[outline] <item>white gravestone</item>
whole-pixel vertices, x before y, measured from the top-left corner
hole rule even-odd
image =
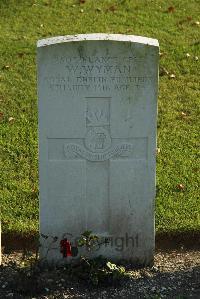
[[[143,37],[112,34],[88,34],[84,35],[57,37],[38,41],[38,84],[39,106],[39,165],[40,187],[40,233],[49,237],[41,237],[41,257],[56,261],[63,258],[59,245],[65,233],[73,246],[74,239],[79,237],[85,230],[90,230],[101,238],[108,237],[108,243],[100,246],[92,255],[101,255],[116,260],[125,259],[143,265],[152,263],[155,239],[154,222],[156,128],[158,80],[158,63],[159,49],[157,40]],[[52,243],[54,235],[58,237],[57,241]]]

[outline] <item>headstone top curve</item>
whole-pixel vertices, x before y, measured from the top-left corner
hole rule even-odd
[[[106,40],[113,41],[130,42],[149,45],[152,46],[159,47],[159,44],[157,39],[147,38],[147,37],[131,35],[117,34],[96,33],[91,33],[93,34],[79,34],[75,35],[57,36],[55,37],[38,40],[37,45],[38,48],[56,44],[64,43],[68,42],[85,41],[97,41],[102,40],[102,41]]]

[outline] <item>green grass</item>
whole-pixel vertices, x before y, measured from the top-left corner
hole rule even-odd
[[[79,5],[77,0],[54,1],[50,0],[28,0],[0,0],[0,105],[1,119],[0,124],[2,137],[0,141],[1,149],[1,199],[2,224],[4,232],[15,232],[19,233],[36,232],[38,228],[38,156],[36,73],[36,41],[41,38],[62,35],[95,32],[105,32],[141,35],[159,39],[161,50],[164,54],[160,60],[160,66],[166,68],[170,74],[175,74],[175,78],[170,80],[168,76],[160,76],[159,104],[158,109],[158,146],[160,150],[157,160],[156,232],[178,232],[200,231],[200,220],[199,181],[198,170],[199,166],[197,138],[199,126],[199,114],[200,110],[199,93],[199,61],[195,61],[195,56],[200,56],[200,26],[194,22],[199,21],[200,0],[147,1],[143,0],[101,0],[86,0],[85,4]],[[166,12],[169,6],[174,6],[174,12]],[[183,191],[177,188],[178,183],[184,185]],[[191,54],[189,58],[185,57],[187,53]],[[8,119],[14,117],[13,121]]]

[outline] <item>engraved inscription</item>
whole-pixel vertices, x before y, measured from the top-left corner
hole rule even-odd
[[[125,74],[130,74],[131,72],[131,66],[129,65],[117,66],[119,65],[91,65],[93,66],[85,65],[80,65],[74,66],[66,65],[66,68],[68,72],[73,74],[74,75],[86,75],[103,74],[107,75],[112,74],[116,75]]]
[[[147,150],[148,138],[112,138],[110,131],[110,120],[111,118],[110,113],[111,97],[85,97],[85,111],[86,135],[81,138],[57,138],[59,139],[52,138],[48,138],[49,150],[48,156],[50,160],[71,160],[83,158],[89,161],[106,161],[112,158],[116,159],[118,156],[122,159],[126,158],[147,160]]]
[[[75,93],[81,92],[98,91],[109,91],[114,90],[119,91],[121,90],[126,91],[132,86],[136,88],[143,88],[147,85],[152,84],[154,78],[150,76],[145,76],[142,74],[136,74],[136,69],[140,69],[140,63],[144,62],[142,58],[138,58],[134,56],[120,57],[102,56],[60,57],[55,55],[54,60],[54,64],[57,65],[62,66],[63,72],[53,76],[49,75],[43,79],[52,92],[64,92],[71,91]]]
[[[85,145],[90,151],[95,152],[102,152],[109,148],[111,145],[111,139],[108,131],[105,129],[101,127],[95,127],[93,128],[87,132],[85,140]]]
[[[128,139],[118,138],[112,138],[112,145],[108,149],[103,152],[100,151],[96,152],[92,152],[86,148],[84,143],[84,139],[80,138],[76,139],[70,138],[48,138],[48,157],[49,161],[57,161],[70,160],[79,159],[83,157],[75,151],[70,147],[66,147],[70,144],[77,145],[84,149],[84,151],[88,151],[90,155],[94,157],[94,155],[101,157],[105,153],[112,152],[118,145],[125,144],[130,144],[130,146],[124,147],[122,152],[117,155],[112,155],[110,159],[116,159],[120,156],[120,159],[134,159],[147,160],[148,142],[148,138],[132,138]],[[106,159],[109,156],[107,155]]]
[[[82,146],[75,144],[70,144],[72,143],[68,144],[65,144],[64,147],[64,152],[65,156],[67,159],[71,159],[75,153],[75,157],[77,157],[77,155],[89,161],[105,161],[116,156],[120,156],[122,154],[126,152],[127,157],[131,150],[133,150],[133,145],[128,143],[122,143],[113,148],[112,149],[102,153],[94,153],[89,151]]]
[[[89,126],[109,126],[110,122],[110,100],[109,102],[108,98],[98,98],[100,99],[87,98],[87,102],[86,119],[86,125]]]
[[[110,98],[95,98],[89,97],[91,98],[86,98],[86,126],[88,129],[88,131],[85,138],[85,144],[86,148],[93,152],[102,152],[108,149],[111,145],[111,139],[109,130],[110,122]]]
[[[110,135],[110,98],[90,98],[86,98],[86,126],[88,130],[84,139],[84,143],[85,147],[79,144],[74,143],[70,143],[64,144],[64,154],[67,159],[71,159],[81,157],[89,161],[105,161],[117,156],[129,156],[134,149],[132,143],[122,142],[112,147],[112,139]]]
[[[56,63],[68,65],[69,64],[84,64],[82,63],[91,64],[116,64],[119,62],[117,56],[75,56],[73,57],[69,56],[62,56],[54,55],[54,60]],[[121,57],[121,61],[122,61],[125,63],[129,63],[135,59],[136,59],[136,56],[124,56],[126,57]]]
[[[120,76],[104,77],[84,76],[66,77],[58,76],[54,77],[55,76],[48,76],[44,78],[45,83],[47,84],[51,91],[65,92],[68,91],[78,92],[81,91],[88,91],[92,90],[96,91],[101,90],[99,91],[120,90],[127,90],[131,86],[138,88],[144,88],[147,84],[147,86],[151,84],[154,79],[153,77],[141,76]]]

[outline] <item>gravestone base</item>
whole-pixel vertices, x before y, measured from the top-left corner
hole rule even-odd
[[[71,246],[76,249],[75,256],[69,256],[64,258],[60,250],[60,242],[63,238],[61,235],[56,242],[51,243],[52,239],[50,238],[44,242],[43,238],[41,238],[43,245],[40,252],[41,257],[44,261],[48,261],[53,264],[58,262],[62,264],[63,263],[68,263],[72,261],[72,259],[77,259],[82,256],[89,258],[95,258],[99,256],[106,258],[111,261],[119,263],[120,262],[130,263],[139,266],[149,266],[153,265],[154,247],[146,250],[145,242],[143,242],[144,246],[144,250],[141,250],[139,242],[143,243],[140,239],[138,234],[130,236],[127,233],[123,236],[109,236],[105,234],[97,235],[99,239],[97,244],[93,246],[88,250],[85,246],[83,247],[79,247],[76,242],[79,238],[68,237],[68,240],[70,240]],[[154,244],[152,240],[146,240],[147,244],[148,243]]]

